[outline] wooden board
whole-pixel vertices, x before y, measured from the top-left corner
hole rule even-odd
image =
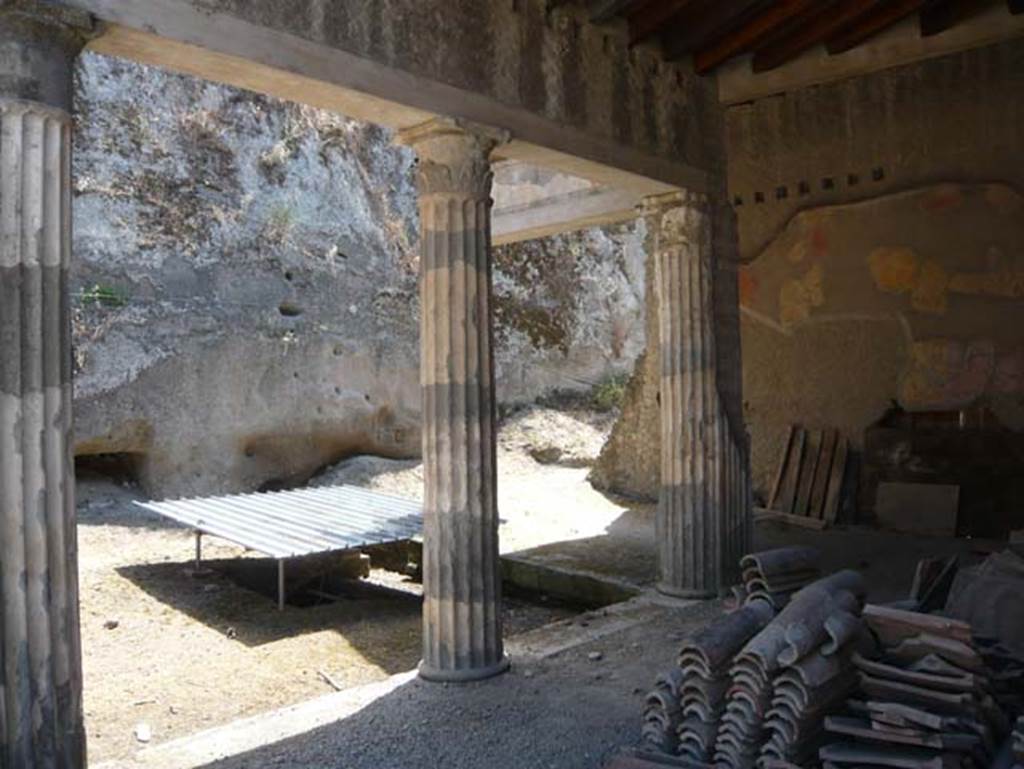
[[[775,507],[777,504],[790,453],[794,442],[797,428],[795,425],[791,425],[780,457],[779,464],[773,484],[771,494],[768,500],[769,507]]]
[[[805,516],[800,516],[782,512],[756,507],[754,509],[754,517],[755,521],[774,521],[796,526],[818,530],[824,529],[827,523],[821,519]]]
[[[933,536],[951,537],[956,535],[960,487],[956,485],[892,482],[881,482],[876,492],[875,515],[881,527],[893,530]]]
[[[762,519],[769,511],[778,520],[819,529],[835,522],[840,504],[848,451],[848,443],[837,430],[829,428],[810,431],[793,424],[789,431],[783,453],[780,458],[768,506],[762,509]],[[820,525],[786,520],[781,516],[802,517],[820,521]]]
[[[829,480],[837,442],[839,437],[837,430],[833,429],[824,430],[824,440],[820,457],[817,465],[812,483],[812,490],[808,513],[809,516],[823,519],[825,503]]]
[[[895,609],[881,605],[867,604],[863,611],[863,619],[885,645],[894,645],[907,638],[915,638],[922,633],[955,640],[968,645],[973,642],[970,624],[956,619],[942,616]]]
[[[771,505],[771,509],[787,513],[793,512],[799,478],[800,468],[802,464],[807,435],[806,430],[797,427],[793,444],[790,450],[779,498]]]
[[[812,484],[817,467],[824,441],[824,433],[820,430],[807,432],[807,437],[804,458],[800,471],[795,504],[792,512],[796,515],[804,516],[808,515]]]
[[[830,472],[823,517],[826,524],[831,525],[835,523],[837,519],[840,500],[847,462],[848,444],[845,438],[838,437],[834,460]]]

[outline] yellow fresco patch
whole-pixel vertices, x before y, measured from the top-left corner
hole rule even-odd
[[[819,307],[823,305],[825,300],[824,289],[824,272],[821,264],[816,264],[808,270],[803,279],[804,286],[808,296],[809,301],[812,307]]]
[[[881,290],[888,293],[904,293],[912,290],[915,285],[920,261],[916,253],[911,249],[906,247],[886,246],[877,248],[868,255],[868,262],[872,276],[877,287]]]
[[[970,295],[986,295],[998,292],[1001,276],[995,273],[977,273],[958,273],[952,276],[949,288],[956,293]]]
[[[980,273],[956,273],[950,280],[949,289],[954,292],[967,295],[1000,297],[1001,298],[1024,298],[1024,271],[1008,271]]]
[[[948,273],[938,262],[932,259],[926,259],[922,263],[918,272],[916,281],[911,294],[911,305],[916,311],[937,314],[944,314],[948,309],[947,290],[950,280]]]
[[[780,322],[784,325],[791,325],[806,320],[810,314],[810,308],[801,280],[794,279],[786,282],[780,289],[779,299],[780,309]]]
[[[798,264],[805,260],[807,253],[807,242],[804,240],[799,240],[794,245],[787,253],[787,259],[794,264]]]
[[[779,300],[780,310],[780,322],[787,326],[807,320],[810,316],[812,309],[823,305],[825,300],[824,291],[824,272],[821,264],[816,264],[808,270],[803,277],[789,280],[784,283],[780,290]]]
[[[1016,264],[998,247],[993,246],[988,249],[989,270],[982,272],[957,273],[952,276],[949,288],[957,293],[980,296],[984,295],[1011,299],[1024,297],[1024,268],[1018,259]]]

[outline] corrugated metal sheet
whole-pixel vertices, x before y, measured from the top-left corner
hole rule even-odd
[[[417,538],[422,532],[422,506],[414,501],[351,486],[337,486],[288,491],[135,503],[142,507],[207,534],[214,535],[279,559]]]

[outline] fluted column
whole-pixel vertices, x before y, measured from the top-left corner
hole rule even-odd
[[[425,483],[423,565],[424,601],[424,638],[420,676],[435,681],[469,681],[488,677],[506,670],[509,662],[503,653],[496,489],[495,408],[491,290],[490,217],[492,173],[489,154],[502,138],[497,132],[447,119],[437,119],[403,132],[398,139],[414,149],[419,159],[417,171],[421,225],[421,367],[424,475]]]
[[[70,177],[72,61],[82,45],[87,17],[17,0],[0,7],[0,606],[0,766],[21,769],[84,769],[85,747],[82,714],[73,466],[71,440],[71,363],[68,279],[71,227]]]
[[[707,199],[699,194],[677,192],[645,199],[644,211],[655,252],[659,326],[661,441],[661,484],[656,522],[660,574],[659,591],[680,597],[699,598],[717,596],[723,585],[725,555],[736,532],[732,518],[739,503],[730,487],[736,467],[729,467],[730,439],[727,420],[718,397],[712,289],[712,231]]]

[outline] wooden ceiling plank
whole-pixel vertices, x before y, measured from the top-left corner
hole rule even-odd
[[[698,72],[705,73],[732,57],[748,52],[765,40],[782,26],[802,14],[815,7],[822,0],[782,0],[739,27],[731,30],[695,54],[695,66]]]
[[[658,33],[664,25],[696,4],[696,0],[655,0],[638,8],[628,16],[630,35],[630,45],[640,43]]]
[[[881,0],[842,0],[836,5],[827,6],[822,9],[815,9],[805,22],[801,23],[782,35],[767,42],[755,52],[752,63],[753,72],[762,72],[771,70],[795,58],[805,51],[824,42],[843,28],[878,5]]]
[[[919,10],[924,4],[926,0],[893,0],[884,4],[874,11],[867,14],[826,42],[826,48],[829,54],[839,54],[851,49]]]
[[[922,36],[929,37],[946,31],[984,10],[992,4],[992,0],[930,0],[920,12],[920,26]]]
[[[670,29],[666,29],[662,39],[666,58],[672,61],[700,50],[721,36],[729,33],[737,27],[745,24],[772,5],[772,0],[727,0],[723,2],[712,2],[699,7],[699,13],[692,13],[691,23],[685,24],[681,23]]]

